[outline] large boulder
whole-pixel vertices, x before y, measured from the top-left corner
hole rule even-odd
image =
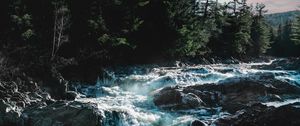
[[[14,81],[8,82],[1,82],[0,80],[0,126],[8,126],[19,125],[23,123],[23,122],[22,118],[20,118],[24,108],[32,106],[39,106],[43,105],[52,104],[54,101],[50,96],[48,93],[35,89],[37,88],[35,84],[33,82],[29,82],[29,84],[25,85],[21,85],[25,83],[23,82],[18,82],[18,80],[17,79],[15,83]],[[33,86],[34,88],[29,89],[25,89],[25,88],[29,88],[29,86]],[[26,91],[33,91],[31,92],[24,92]]]
[[[219,119],[214,122],[213,121],[214,125],[221,126],[272,126],[299,126],[300,124],[300,108],[295,106],[291,105],[282,106],[278,108],[272,107],[268,107],[264,105],[260,104],[256,104],[246,109],[239,111],[235,114],[234,115],[222,118]]]
[[[169,109],[184,109],[195,108],[200,107],[204,105],[203,101],[196,95],[192,93],[184,93],[180,91],[175,88],[165,88],[158,92],[160,93],[155,94],[154,101],[155,105],[156,105],[162,108]]]
[[[205,123],[199,120],[193,120],[195,121],[191,122],[190,126],[207,126]]]
[[[249,106],[253,104],[265,102],[276,101],[280,101],[289,98],[300,98],[300,88],[297,86],[289,84],[288,82],[277,80],[271,77],[269,77],[262,79],[256,79],[247,77],[247,78],[232,78],[217,84],[210,84],[196,85],[185,87],[181,87],[177,86],[173,87],[168,87],[160,90],[155,93],[153,101],[155,105],[162,108],[173,109],[192,109],[202,107],[216,107],[221,106],[225,110],[231,113],[235,112]],[[185,99],[189,99],[188,102],[185,102]]]
[[[57,102],[51,105],[40,108],[31,108],[24,111],[22,115],[22,118],[24,121],[23,125],[30,126],[84,126],[97,126],[101,125],[101,121],[102,117],[98,110],[97,112],[96,106],[92,104],[88,104],[77,102],[67,102],[63,101],[61,102]]]
[[[0,126],[11,126],[20,124],[23,121],[20,118],[22,109],[14,104],[9,103],[3,100],[0,100]]]

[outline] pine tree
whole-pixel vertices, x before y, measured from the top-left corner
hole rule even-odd
[[[278,30],[278,35],[276,40],[272,48],[274,54],[278,56],[296,56],[297,54],[297,47],[293,41],[291,39],[292,27],[292,23],[291,21],[287,21],[284,25],[280,25],[279,29]]]
[[[298,17],[297,18],[293,23],[292,26],[291,30],[292,29],[290,37],[291,37],[292,42],[293,42],[298,45],[300,44],[300,16]]]
[[[256,7],[256,15],[254,15],[253,19],[251,35],[253,46],[253,55],[258,56],[263,54],[267,52],[267,51],[270,47],[271,43],[270,40],[270,36],[271,36],[269,28],[264,19],[263,14],[267,12],[265,9],[265,5],[263,4],[257,4]]]
[[[232,30],[231,33],[233,37],[230,41],[230,45],[228,50],[230,50],[230,54],[228,55],[240,57],[244,55],[246,55],[247,50],[251,44],[251,39],[250,35],[251,31],[251,24],[252,22],[251,17],[252,15],[250,10],[251,8],[246,4],[246,0],[243,0],[239,1],[237,0],[233,2],[233,7],[230,7],[232,10],[230,18],[231,22],[231,26],[228,28]]]
[[[208,23],[208,19],[209,21],[211,17],[209,8],[211,8],[211,1],[203,3],[192,0],[188,0],[184,1],[179,0],[173,1],[175,0],[167,2],[168,14],[170,21],[170,26],[175,29],[175,33],[177,34],[175,42],[175,46],[169,51],[173,56],[178,57],[184,57],[188,56],[192,57],[205,54],[207,51],[206,44],[208,43],[210,35],[210,30],[212,29],[208,29],[208,27],[213,25],[209,24]],[[205,25],[209,25],[210,26],[205,26]],[[174,51],[171,50],[176,50]]]

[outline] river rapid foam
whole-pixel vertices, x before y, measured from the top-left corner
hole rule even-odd
[[[99,110],[105,118],[102,123],[103,125],[128,126],[185,126],[190,125],[193,120],[200,120],[204,122],[210,122],[222,117],[230,115],[227,111],[222,111],[221,107],[209,108],[201,108],[185,110],[163,110],[154,105],[153,100],[153,95],[164,87],[173,86],[178,86],[182,87],[194,85],[210,84],[213,83],[217,84],[222,83],[229,78],[233,78],[238,79],[242,77],[249,77],[256,78],[255,74],[268,73],[274,75],[276,79],[290,82],[290,84],[296,85],[300,84],[300,73],[296,70],[276,70],[258,69],[254,66],[267,66],[280,59],[275,59],[268,62],[256,63],[223,64],[199,65],[177,65],[170,67],[161,67],[156,65],[144,66],[136,66],[128,67],[125,69],[108,69],[106,70],[108,77],[98,79],[97,83],[93,86],[86,86],[78,84],[74,84],[74,88],[84,96],[75,100],[86,103],[96,103]],[[300,102],[300,99],[292,99],[287,101],[264,103],[269,106],[273,106],[278,107],[282,105],[296,102]]]

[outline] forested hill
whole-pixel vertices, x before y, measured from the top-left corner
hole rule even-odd
[[[291,21],[296,19],[296,17],[300,15],[300,11],[298,10],[294,10],[296,11],[292,11],[280,13],[269,14],[265,15],[266,19],[266,20],[269,24],[275,28],[279,28],[277,27],[281,24],[285,24],[287,21]]]

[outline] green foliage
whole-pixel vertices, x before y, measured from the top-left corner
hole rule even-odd
[[[258,30],[259,30],[258,32],[260,33],[259,40],[260,45],[259,48],[258,46],[259,50],[258,54],[260,55],[266,53],[268,49],[270,49],[271,42],[270,39],[270,31],[268,26],[267,28],[267,25],[263,23],[259,23]]]
[[[251,23],[252,23],[250,10],[249,9],[247,6],[246,8],[244,8],[240,11],[240,15],[236,17],[235,18],[235,22],[237,26],[234,26],[237,28],[237,32],[234,34],[233,49],[233,53],[235,53],[239,55],[245,55],[248,47],[251,45],[251,35],[250,37],[251,31]]]
[[[205,54],[206,43],[208,42],[209,34],[203,30],[198,30],[202,28],[196,28],[192,26],[188,27],[189,26],[183,26],[179,31],[180,35],[180,39],[178,41],[176,52],[179,56],[190,56],[195,57],[193,56],[201,55]]]
[[[27,6],[22,2],[25,2],[21,0],[17,0],[15,1],[11,1],[10,5],[11,5],[9,9],[10,9],[11,26],[11,32],[15,35],[11,36],[20,40],[17,41],[27,41],[35,35],[35,33],[33,29],[32,19],[32,15],[28,13]]]
[[[126,0],[116,0],[112,1],[108,0],[101,1],[92,1],[88,7],[89,9],[89,14],[86,18],[87,26],[87,38],[83,38],[96,47],[101,47],[99,48],[94,48],[93,51],[102,51],[108,53],[103,55],[113,55],[118,56],[124,54],[124,52],[114,52],[116,48],[116,50],[125,46],[132,50],[135,46],[131,40],[129,35],[139,30],[139,27],[143,24],[143,20],[135,16],[132,11],[133,11],[139,6],[137,5],[143,3],[124,1]],[[83,24],[79,24],[73,27],[81,27]],[[146,6],[147,2],[142,5]]]
[[[147,6],[145,5],[149,4],[150,1],[148,0],[144,1],[142,1],[137,4],[140,6]]]
[[[258,14],[254,15],[253,20],[251,32],[251,36],[253,43],[254,47],[256,47],[251,50],[252,55],[257,56],[261,55],[266,53],[269,48],[270,50],[271,40],[271,32],[270,32],[271,27],[269,27],[266,23],[265,19],[263,16],[263,15],[266,11],[265,10],[265,6],[260,4],[257,4],[256,9],[257,13]]]
[[[292,37],[291,37],[293,32],[292,30],[293,26],[291,21],[289,21],[282,25],[282,26],[280,25],[278,29],[278,35],[276,40],[272,46],[272,49],[273,55],[280,56],[299,56],[300,52],[299,53],[300,46],[295,43],[292,39]]]
[[[297,18],[294,22],[293,22],[291,30],[291,36],[290,34],[291,40],[291,41],[298,45],[300,45],[300,16],[298,17]]]
[[[247,33],[239,31],[238,33],[235,33],[234,37],[233,48],[234,53],[239,54],[237,55],[242,55],[246,54],[246,50],[248,45],[250,45],[250,37],[249,33]]]
[[[223,56],[228,57],[232,56],[239,57],[246,55],[248,50],[252,45],[251,40],[251,32],[252,16],[251,9],[250,7],[246,5],[245,1],[243,2],[244,1],[240,2],[235,2],[237,3],[231,2],[230,4],[220,8],[219,13],[217,13],[215,17],[217,25],[216,28],[220,29],[219,30],[215,30],[213,34],[214,36],[211,38],[209,43],[213,44],[209,44],[214,54]]]
[[[181,1],[182,0],[177,0],[175,1],[166,1],[165,4],[167,5],[168,9],[168,13],[170,20],[170,26],[176,28],[175,31],[178,36],[176,37],[178,38],[175,42],[175,49],[171,48],[170,52],[177,57],[193,57],[205,54],[207,51],[206,45],[209,41],[210,33],[207,26],[206,28],[203,24],[205,24],[205,20],[201,19],[202,18],[197,12],[199,8],[196,8],[199,6],[197,2],[193,0]],[[171,51],[174,50],[176,51]]]
[[[29,38],[33,38],[31,37],[35,35],[34,34],[33,30],[29,29],[26,30],[28,31],[23,32],[21,35],[22,37],[25,41],[31,39]]]
[[[293,23],[283,24],[278,31],[278,35],[275,35],[274,30],[266,22],[264,4],[258,4],[254,13],[252,7],[247,5],[245,0],[235,0],[223,5],[218,3],[214,0],[110,0],[94,0],[80,1],[64,0],[34,1],[16,0],[7,2],[9,6],[6,10],[7,16],[4,20],[8,25],[1,31],[7,31],[7,38],[2,32],[1,34],[5,40],[10,40],[16,43],[29,44],[24,42],[39,41],[36,44],[37,48],[49,53],[54,35],[55,13],[58,7],[60,7],[58,17],[64,16],[68,16],[67,25],[62,29],[64,42],[57,51],[58,56],[79,58],[84,57],[96,57],[97,61],[119,60],[145,60],[145,61],[157,58],[182,58],[191,57],[195,58],[207,55],[214,55],[228,57],[256,56],[263,55],[269,51],[275,54],[280,54],[280,49],[284,49],[284,55],[296,54],[300,41],[300,17]]]

